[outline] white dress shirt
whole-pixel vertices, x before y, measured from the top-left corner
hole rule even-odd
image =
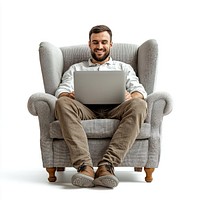
[[[88,61],[84,61],[73,65],[63,74],[62,80],[55,93],[55,96],[58,97],[61,93],[65,92],[70,93],[74,91],[74,71],[119,71],[123,71],[125,72],[126,80],[126,89],[129,93],[136,92],[136,91],[140,93],[146,98],[147,94],[142,84],[139,83],[139,80],[136,74],[131,65],[124,63],[124,62],[112,60],[110,57],[109,61],[101,65],[92,63],[90,58]]]

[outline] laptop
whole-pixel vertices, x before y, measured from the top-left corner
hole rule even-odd
[[[75,71],[74,74],[74,85],[75,99],[84,104],[121,104],[125,99],[125,73],[122,71]]]

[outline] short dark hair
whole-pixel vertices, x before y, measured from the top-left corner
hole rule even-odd
[[[94,33],[98,33],[106,31],[109,33],[110,37],[110,41],[112,41],[112,32],[110,28],[105,25],[98,25],[96,26],[95,26],[90,30],[89,35],[89,41],[91,39],[91,35]]]

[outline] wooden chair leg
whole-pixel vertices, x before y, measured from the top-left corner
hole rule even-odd
[[[142,167],[134,167],[134,171],[138,172],[142,172]]]
[[[48,177],[49,182],[55,182],[57,179],[55,175],[56,169],[56,167],[52,167],[50,168],[46,168],[46,170],[49,174],[49,179]]]
[[[57,167],[57,171],[60,172],[65,171],[65,167]]]
[[[153,179],[152,174],[154,172],[155,168],[144,168],[144,169],[146,173],[145,181],[148,182],[152,182]]]

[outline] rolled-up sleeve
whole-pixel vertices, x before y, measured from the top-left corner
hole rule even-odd
[[[142,94],[145,99],[147,96],[147,94],[143,86],[139,81],[138,77],[137,77],[135,72],[131,66],[127,64],[125,65],[124,66],[124,70],[126,73],[126,89],[129,93],[138,92]]]
[[[70,67],[69,70],[66,71],[63,75],[62,80],[55,93],[55,96],[58,97],[61,93],[65,92],[69,93],[74,91],[74,67]]]
[[[112,59],[111,59],[108,64],[104,64],[102,67],[103,70],[111,70],[115,71],[116,70],[121,70],[125,71],[126,77],[126,89],[129,93],[136,92],[136,91],[141,93],[144,97],[145,99],[147,96],[147,94],[142,84],[141,85],[137,76],[131,65],[118,61],[112,61]],[[83,62],[72,65],[63,75],[62,80],[55,93],[55,96],[58,97],[61,93],[65,92],[69,93],[74,91],[74,71],[98,71],[98,70],[100,66],[97,66],[93,64],[93,66],[89,66],[91,65],[90,62]]]

